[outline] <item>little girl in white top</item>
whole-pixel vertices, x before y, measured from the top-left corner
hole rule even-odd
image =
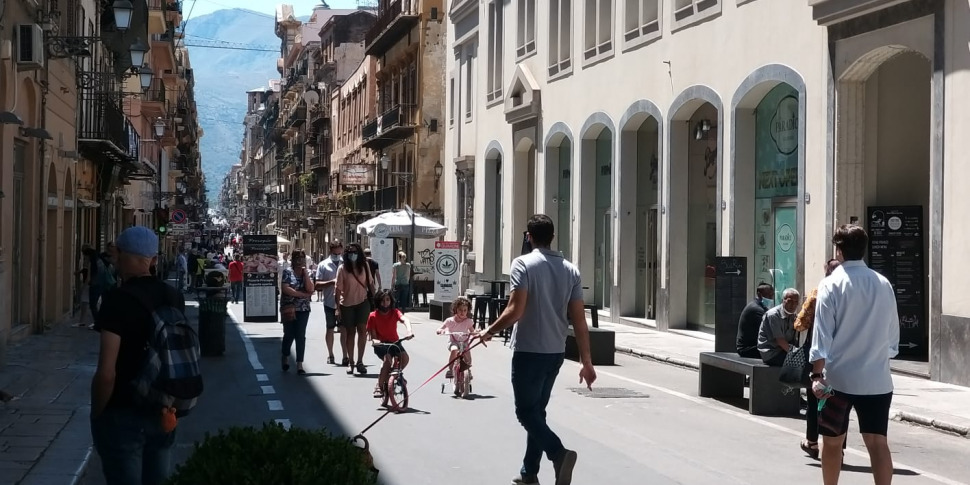
[[[467,343],[471,337],[474,330],[474,320],[468,317],[471,309],[471,303],[469,299],[465,297],[458,297],[452,303],[451,308],[453,312],[453,316],[445,320],[442,326],[435,332],[440,335],[458,333],[463,335],[450,335],[448,347],[450,353],[448,362],[452,362],[458,356],[459,342]],[[464,358],[469,367],[471,366],[471,356],[470,352],[466,352]],[[447,371],[446,378],[452,378],[452,372],[450,366]]]

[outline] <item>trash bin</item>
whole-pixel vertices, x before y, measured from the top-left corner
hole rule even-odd
[[[228,300],[227,289],[223,287],[204,287],[198,289],[199,314],[198,331],[200,343],[200,351],[202,356],[220,356],[224,354],[226,345],[225,319],[227,315],[227,306]]]

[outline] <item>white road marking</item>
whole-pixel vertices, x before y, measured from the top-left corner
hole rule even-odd
[[[273,386],[271,385],[268,385],[264,386],[260,386],[263,394],[266,395],[276,394],[276,392]]]
[[[797,437],[802,438],[804,434],[751,415],[713,404],[708,400],[686,394],[670,389],[598,369],[597,374],[608,376],[623,381],[641,386],[701,405],[709,409],[715,410],[739,418]],[[966,485],[965,483],[954,480],[901,463],[894,461],[894,467],[899,468],[905,468],[925,478],[947,485]],[[845,452],[868,460],[869,454],[850,448]]]
[[[242,340],[244,344],[250,363],[254,370],[258,371],[264,369],[263,365],[260,362],[253,343],[244,330],[238,323],[237,319],[233,311],[230,308],[229,311]]]
[[[283,401],[277,400],[268,400],[267,402],[269,410],[272,411],[283,411],[284,409],[282,402]]]
[[[275,422],[283,426],[285,430],[289,430],[291,427],[291,423],[290,419],[276,419]]]
[[[269,379],[268,375],[264,374],[256,374],[257,381],[260,382],[265,382],[269,381]]]

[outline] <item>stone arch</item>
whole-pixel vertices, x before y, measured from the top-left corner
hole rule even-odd
[[[570,142],[574,142],[574,137],[568,125],[562,122],[555,122],[550,128],[544,140],[543,146],[547,147],[551,145],[557,145],[566,140]]]
[[[588,117],[580,131],[578,163],[573,172],[579,174],[573,183],[574,189],[579,195],[579,210],[576,227],[576,234],[584,234],[586,239],[575,254],[578,265],[585,278],[593,278],[584,285],[589,287],[587,299],[601,308],[611,308],[615,291],[615,237],[616,215],[614,199],[616,188],[615,151],[616,129],[612,118],[604,112],[595,112]]]
[[[618,167],[615,202],[617,208],[615,254],[636,255],[632,264],[617,264],[614,271],[618,297],[618,316],[655,319],[657,307],[657,290],[659,286],[659,215],[657,210],[660,195],[659,184],[660,161],[663,144],[663,116],[658,106],[649,100],[636,100],[624,113],[620,119],[618,139]]]
[[[542,148],[545,158],[544,182],[545,186],[544,203],[544,212],[553,219],[556,229],[556,237],[553,242],[553,247],[563,253],[567,259],[573,259],[572,237],[573,231],[573,212],[575,208],[573,201],[572,173],[574,173],[575,145],[574,136],[568,125],[562,122],[556,122],[550,128],[544,139]]]
[[[53,163],[48,164],[44,172],[47,176],[45,204],[46,208],[45,220],[46,224],[45,233],[45,254],[43,263],[39,266],[47,282],[61,281],[58,275],[60,265],[58,261],[59,251],[58,251],[60,231],[58,231],[60,224],[59,217],[60,205],[59,191],[60,187],[56,167]],[[41,296],[43,303],[43,321],[48,322],[54,321],[58,316],[61,306],[59,300],[61,289],[59,285],[41,285]]]
[[[615,133],[615,126],[610,116],[602,112],[596,112],[591,114],[584,123],[580,131],[580,137],[583,139],[594,139],[600,135],[603,129],[607,129],[611,134]]]
[[[723,161],[723,107],[721,98],[716,91],[706,85],[694,85],[685,89],[675,98],[667,112],[666,146],[662,164],[660,220],[661,232],[661,266],[658,316],[658,327],[664,329],[685,327],[688,323],[709,324],[713,318],[705,302],[708,298],[708,269],[713,263],[710,257],[720,255],[722,250],[722,218],[723,184],[721,180]],[[698,173],[709,180],[700,186],[687,168],[693,159],[699,159],[705,168]],[[702,124],[698,116],[708,123],[708,129],[717,131],[712,138],[708,130],[703,133],[703,147],[696,143],[692,131]],[[703,206],[690,204],[698,198],[687,195],[692,185],[695,190],[702,190],[709,202]],[[699,157],[691,157],[694,150],[704,150]],[[713,182],[713,194],[709,189]]]
[[[765,98],[780,91],[789,99],[787,92],[794,91],[797,97],[797,185],[795,197],[796,229],[795,256],[795,273],[792,280],[796,288],[801,288],[804,280],[805,231],[806,151],[807,87],[802,75],[788,65],[770,64],[757,68],[743,80],[733,95],[730,112],[732,131],[727,198],[730,211],[728,222],[729,254],[747,257],[748,264],[748,294],[753,295],[754,287],[761,277],[755,266],[756,169],[756,110]]]
[[[482,220],[483,221],[482,272],[490,277],[499,278],[505,271],[505,230],[506,195],[504,170],[505,166],[505,156],[503,147],[497,140],[493,140],[488,143],[484,152],[484,162],[482,182],[484,208]]]

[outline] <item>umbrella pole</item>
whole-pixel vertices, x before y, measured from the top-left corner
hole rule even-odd
[[[411,238],[409,246],[409,258],[411,271],[409,273],[409,280],[408,295],[410,300],[408,304],[407,308],[412,308],[412,305],[415,300],[413,280],[414,274],[414,266],[415,234],[416,230],[415,225],[415,214],[413,210],[411,210]]]

